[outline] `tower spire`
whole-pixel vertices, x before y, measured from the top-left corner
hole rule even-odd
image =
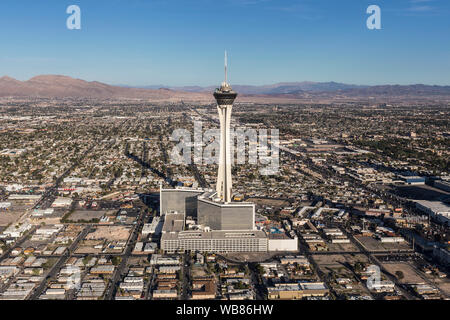
[[[224,60],[225,64],[224,64],[225,66],[225,82],[227,85],[227,52],[225,49],[225,56],[224,58],[225,62]]]

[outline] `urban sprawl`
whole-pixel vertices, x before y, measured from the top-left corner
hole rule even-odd
[[[413,300],[450,298],[450,232],[450,110],[447,105],[377,104],[362,102],[319,104],[262,104],[234,102],[230,124],[232,128],[279,130],[279,173],[262,175],[260,163],[233,164],[231,201],[226,201],[229,184],[225,167],[221,181],[225,186],[223,195],[217,192],[219,165],[196,161],[180,165],[173,163],[173,151],[179,141],[173,141],[171,133],[181,128],[194,133],[194,123],[201,121],[203,131],[220,128],[217,104],[171,103],[154,103],[138,100],[110,100],[2,98],[0,102],[0,300],[51,299],[69,300],[190,299],[247,300],[309,299],[317,300]],[[216,99],[222,99],[229,94],[225,87]],[[255,142],[247,141],[244,148],[251,150]],[[210,144],[203,138],[201,148]]]

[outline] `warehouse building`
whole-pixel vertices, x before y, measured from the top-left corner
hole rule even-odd
[[[446,203],[438,201],[418,200],[416,202],[416,207],[420,210],[426,213],[440,222],[444,224],[450,224],[450,205]]]
[[[268,300],[296,300],[301,299],[305,297],[322,297],[328,294],[329,290],[323,282],[313,282],[309,283],[305,282],[301,282],[297,283],[277,283],[272,287],[267,287],[268,293]]]

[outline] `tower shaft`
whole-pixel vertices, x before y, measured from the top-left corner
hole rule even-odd
[[[232,105],[218,105],[217,109],[219,114],[221,136],[220,139],[220,144],[219,165],[217,181],[216,190],[220,198],[225,202],[231,202],[232,190],[231,163],[230,140],[230,127],[231,121]]]

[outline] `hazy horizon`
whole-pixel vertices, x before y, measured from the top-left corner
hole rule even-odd
[[[170,85],[162,83],[138,84],[132,84],[120,83],[108,82],[100,81],[96,79],[87,79],[69,75],[65,74],[39,74],[32,76],[28,78],[20,79],[7,74],[0,74],[0,78],[7,77],[24,82],[36,77],[43,76],[63,76],[86,81],[91,82],[101,82],[113,86],[127,87],[136,88],[157,87],[159,86],[164,88],[191,87],[200,87],[205,88],[219,85],[222,80],[218,81],[217,83],[213,83],[205,85],[196,84],[192,84]],[[280,81],[269,83],[258,84],[250,83],[232,83],[232,85],[237,86],[253,86],[257,87],[264,86],[269,86],[286,83],[286,84],[303,83],[334,83],[347,85],[364,87],[377,86],[399,85],[404,86],[418,85],[435,86],[450,86],[450,84],[443,84],[423,83],[419,82],[403,83],[390,83],[368,84],[364,84],[348,83],[330,80],[326,81],[295,80],[293,81]]]

